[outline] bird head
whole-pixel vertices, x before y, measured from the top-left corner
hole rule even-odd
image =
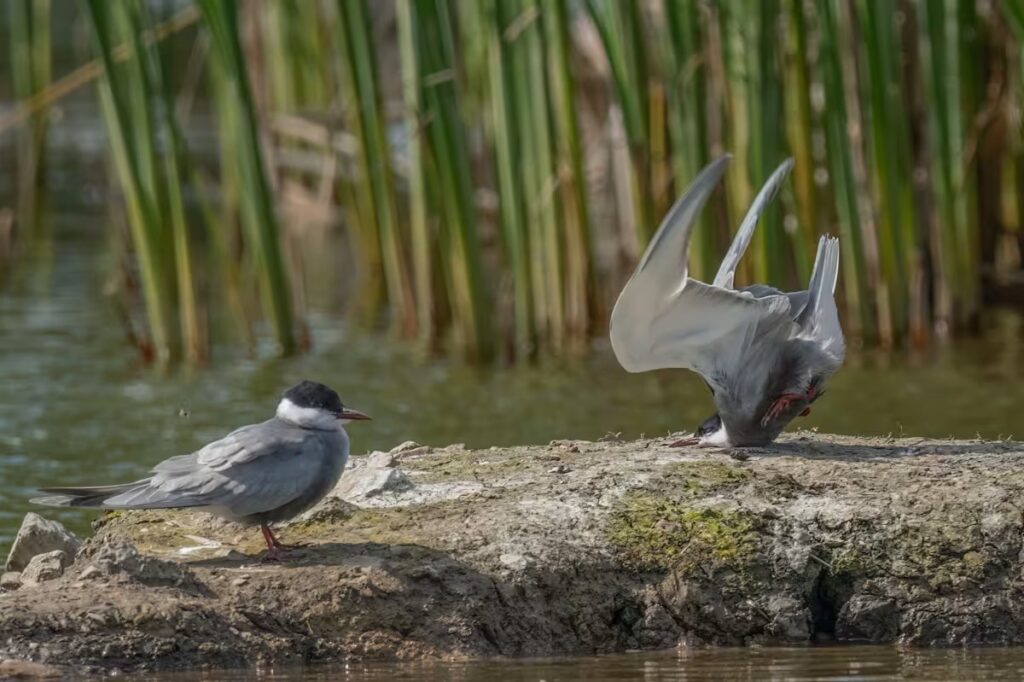
[[[344,406],[338,394],[326,385],[311,381],[303,381],[286,390],[277,408],[277,417],[305,428],[326,429],[336,429],[339,423],[344,424],[353,421],[372,419],[367,415],[360,411]]]

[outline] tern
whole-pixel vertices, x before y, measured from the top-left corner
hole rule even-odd
[[[168,458],[155,466],[151,477],[125,484],[93,487],[46,487],[39,490],[47,495],[30,500],[34,503],[51,506],[114,509],[163,509],[192,508],[247,525],[259,525],[267,545],[266,560],[283,560],[289,547],[278,542],[269,524],[288,520],[313,507],[335,487],[345,468],[349,453],[349,438],[341,424],[351,421],[371,419],[366,414],[344,406],[336,392],[320,383],[305,380],[284,392],[273,417],[262,423],[244,426],[192,453]]]
[[[610,340],[618,361],[629,373],[668,368],[687,368],[701,375],[711,391],[718,412],[700,426],[692,438],[680,440],[672,445],[757,446],[771,443],[795,416],[809,413],[810,405],[823,394],[826,381],[838,370],[843,361],[845,346],[834,297],[839,261],[839,242],[835,237],[821,236],[808,290],[787,293],[761,283],[738,289],[733,285],[737,266],[750,241],[761,213],[774,197],[794,164],[787,159],[768,180],[753,201],[711,285],[688,277],[687,265],[689,244],[698,214],[723,175],[731,157],[726,155],[707,165],[668,212],[615,304],[610,321]]]

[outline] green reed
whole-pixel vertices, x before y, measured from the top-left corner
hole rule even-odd
[[[230,131],[232,143],[221,166],[231,167],[237,193],[236,199],[245,233],[247,246],[253,251],[261,300],[281,352],[287,354],[296,351],[295,323],[289,275],[282,255],[277,217],[266,173],[257,113],[239,33],[239,16],[236,0],[197,0],[212,41],[212,58],[215,62],[221,95],[218,99],[218,114],[224,122],[221,131]]]
[[[338,120],[356,144],[350,152],[316,146],[316,154],[339,155],[349,174],[334,184],[354,239],[372,306],[386,305],[394,331],[434,351],[448,338],[469,358],[525,358],[577,349],[605,330],[607,309],[667,206],[709,160],[727,151],[736,155],[722,192],[711,198],[691,246],[691,275],[712,278],[727,242],[761,183],[788,155],[796,159],[792,178],[759,228],[740,277],[790,289],[805,286],[819,233],[842,236],[841,307],[849,336],[867,343],[919,345],[975,323],[984,294],[1020,262],[1004,247],[1023,226],[1017,186],[1024,186],[1024,144],[1019,125],[1024,73],[1024,4],[1016,0],[989,6],[960,0],[909,0],[893,5],[862,0],[765,0],[754,5],[738,0],[488,0],[478,3],[430,0],[246,3],[260,27],[261,43],[243,48],[236,0],[198,0],[213,47],[207,66],[221,134],[222,225],[240,218],[267,316],[284,350],[294,348],[292,299],[265,162],[275,157],[259,127],[279,114],[302,117],[331,131]],[[189,310],[196,264],[184,257],[162,260],[161,239],[185,256],[196,249],[182,228],[181,188],[163,178],[196,180],[161,151],[156,130],[177,130],[145,94],[166,91],[151,75],[160,59],[128,33],[146,29],[144,17],[135,16],[99,41],[106,53],[125,40],[150,55],[145,63],[104,61],[110,76],[103,90],[117,166],[126,194],[153,337],[170,348],[201,316]],[[617,126],[625,134],[624,163],[594,175],[602,159],[613,158]],[[89,4],[98,26],[127,11]],[[216,228],[209,242],[221,255],[234,251]],[[269,96],[254,101],[249,79],[268,84]]]
[[[7,36],[10,54],[12,94],[20,101],[28,101],[46,88],[52,80],[51,45],[51,0],[9,0],[6,7],[8,25]],[[18,175],[18,192],[17,221],[23,230],[34,230],[37,214],[38,187],[45,177],[44,150],[48,126],[49,110],[45,107],[34,114],[19,137],[16,148]]]

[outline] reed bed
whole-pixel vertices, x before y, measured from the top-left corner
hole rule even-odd
[[[51,0],[10,0],[6,5],[8,31],[6,36],[10,54],[12,95],[19,100],[30,100],[47,87],[52,80],[51,43]],[[49,114],[47,108],[40,108],[27,122],[16,143],[16,162],[18,171],[17,190],[17,223],[30,232],[36,233],[35,226],[45,226],[45,221],[39,219],[40,188],[46,172],[45,148]],[[7,249],[1,244],[0,253]]]
[[[344,165],[333,191],[360,253],[361,279],[399,337],[414,339],[428,352],[449,348],[478,361],[574,352],[605,331],[607,309],[665,210],[706,162],[728,150],[736,156],[723,191],[711,199],[691,247],[691,275],[709,279],[755,192],[783,158],[795,158],[793,177],[758,229],[739,279],[795,289],[806,283],[818,234],[833,233],[842,237],[841,307],[847,331],[856,344],[921,346],[975,326],[986,302],[1021,278],[1024,160],[1021,127],[1024,15],[1021,3],[954,0],[766,0],[753,6],[739,0],[402,0],[382,4],[365,0],[200,1],[199,35],[210,37],[209,96],[216,103],[222,137],[222,211],[209,244],[232,261],[223,231],[241,222],[249,267],[258,282],[265,315],[282,350],[295,349],[296,312],[275,209],[288,147]],[[106,76],[101,92],[143,282],[149,327],[161,358],[194,335],[192,243],[176,182],[196,181],[174,161],[186,156],[169,107],[153,105],[174,95],[153,75],[168,67],[142,35],[153,24],[136,2],[89,2]],[[324,132],[298,141],[270,134],[268,123],[283,114]],[[155,128],[170,132],[179,154],[166,154]],[[112,57],[118,43],[129,43],[136,56],[122,63]],[[354,142],[350,149],[333,143],[340,127]]]

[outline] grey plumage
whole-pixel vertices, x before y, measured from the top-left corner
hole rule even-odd
[[[35,503],[57,506],[73,506],[123,509],[200,508],[233,521],[254,524],[281,521],[303,512],[314,505],[334,487],[344,469],[349,450],[348,438],[343,430],[325,431],[306,429],[274,417],[260,424],[245,426],[191,454],[173,457],[155,465],[152,477],[124,485],[93,488],[44,488],[50,496],[33,499]]]
[[[733,283],[736,267],[750,241],[758,219],[792,168],[791,160],[782,164],[757,195],[711,285],[687,277],[688,244],[699,212],[721,178],[731,157],[723,156],[704,169],[668,213],[614,307],[610,323],[612,348],[623,367],[632,372],[672,367],[688,368],[701,374],[713,392],[721,427],[713,434],[701,435],[702,442],[735,445],[760,445],[774,440],[791,419],[805,410],[823,391],[824,382],[842,365],[844,343],[833,296],[838,270],[838,239],[821,237],[808,290],[787,293],[760,283],[736,290]]]
[[[89,507],[109,509],[145,509],[196,508],[236,522],[264,525],[290,519],[314,506],[336,485],[344,470],[349,453],[349,439],[341,424],[341,420],[369,418],[361,413],[343,407],[334,392],[321,384],[303,382],[287,392],[279,405],[276,416],[259,424],[244,426],[190,454],[172,457],[157,464],[150,477],[127,484],[95,487],[48,487],[40,490],[48,495],[32,499],[35,503],[53,506]]]

